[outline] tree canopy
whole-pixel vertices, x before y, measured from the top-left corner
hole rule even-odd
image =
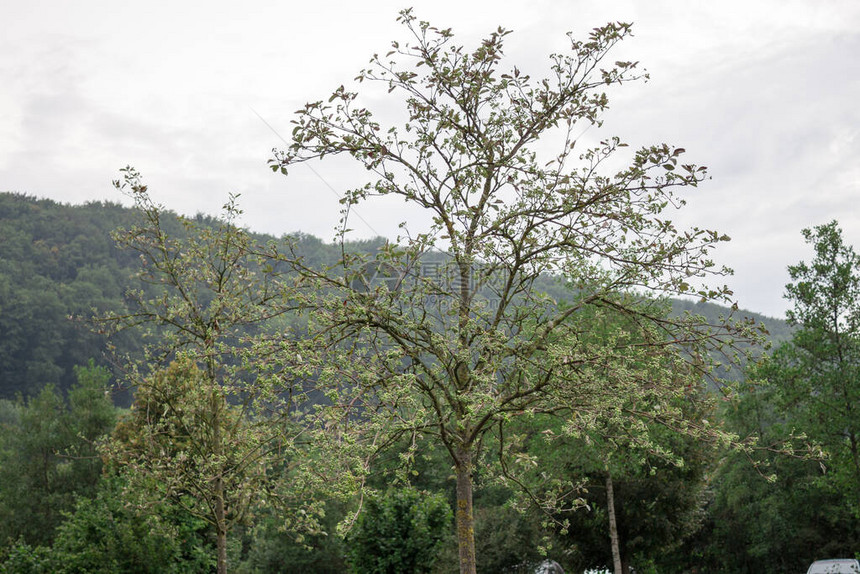
[[[693,294],[706,300],[727,301],[732,292],[725,286],[712,287],[707,278],[728,273],[710,260],[711,249],[729,238],[713,230],[675,228],[669,214],[685,202],[677,193],[706,179],[706,168],[682,162],[683,149],[659,143],[627,154],[623,140],[613,136],[586,150],[576,138],[584,126],[599,126],[608,102],[605,88],[643,78],[635,62],[608,62],[610,49],[632,33],[630,24],[614,23],[596,29],[584,40],[571,39],[568,53],[551,55],[546,76],[535,78],[515,67],[503,68],[503,45],[509,31],[499,28],[472,50],[457,44],[450,29],[437,29],[405,9],[399,17],[410,39],[375,57],[356,79],[359,85],[382,85],[405,114],[402,125],[384,122],[391,110],[370,110],[359,93],[341,86],[327,99],[308,103],[295,117],[291,146],[276,152],[271,168],[284,173],[297,163],[345,153],[373,174],[370,183],[345,192],[340,230],[347,237],[350,214],[372,196],[396,197],[425,210],[432,224],[422,232],[403,222],[403,235],[371,256],[348,255],[334,268],[324,269],[293,262],[308,282],[303,304],[316,314],[308,345],[327,350],[321,364],[337,364],[342,386],[332,395],[347,426],[354,417],[364,417],[373,438],[383,433],[427,434],[442,442],[458,477],[456,515],[462,572],[475,572],[472,478],[487,435],[504,446],[497,453],[504,467],[513,470],[515,453],[504,439],[505,426],[518,417],[548,412],[586,425],[592,412],[613,412],[629,421],[652,419],[689,433],[711,430],[687,420],[679,410],[638,409],[636,405],[660,403],[699,387],[710,366],[710,350],[750,334],[725,320],[711,325],[694,316],[670,319],[659,296]],[[595,345],[585,334],[604,316],[622,316],[633,333],[619,331]],[[571,285],[571,303],[561,306],[536,288],[547,275]],[[635,377],[636,365],[645,365],[650,377]],[[608,363],[620,369],[606,380]]]
[[[860,425],[857,411],[860,400],[860,280],[860,260],[852,246],[845,244],[837,222],[832,222],[803,230],[804,239],[814,247],[815,256],[809,263],[802,261],[787,268],[792,281],[786,285],[786,296],[794,305],[787,313],[788,322],[796,328],[792,338],[779,347],[760,374],[779,387],[780,409],[789,416],[796,426],[829,452],[828,481],[850,497],[854,511],[860,513]]]

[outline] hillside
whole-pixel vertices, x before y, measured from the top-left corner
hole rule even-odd
[[[115,248],[109,234],[112,229],[131,224],[132,212],[116,204],[94,203],[74,207],[22,195],[0,193],[0,397],[9,398],[18,393],[27,394],[50,382],[66,390],[73,381],[72,367],[102,355],[104,340],[91,332],[86,325],[70,320],[72,316],[89,315],[93,309],[101,311],[120,308],[123,291],[130,286],[129,278],[136,263],[133,254],[121,252]],[[124,343],[131,349],[135,348],[135,341],[129,338]]]
[[[86,364],[91,357],[99,364],[107,364],[104,338],[92,332],[85,322],[70,318],[91,316],[93,312],[123,309],[124,292],[131,287],[139,287],[133,277],[139,261],[134,253],[117,249],[109,235],[115,228],[131,226],[137,220],[135,211],[117,204],[96,202],[73,206],[20,194],[0,193],[0,399],[31,394],[50,382],[65,391],[74,381],[73,366]],[[310,262],[336,261],[340,250],[312,236],[301,235],[296,238],[299,248]],[[690,311],[714,319],[729,312],[722,306],[674,300],[673,305],[676,312]],[[786,322],[743,311],[742,316],[749,316],[765,324],[774,342],[787,339],[789,332]],[[127,333],[114,342],[120,353],[136,353],[140,348],[139,334]],[[181,233],[183,228],[176,214],[169,213],[166,225],[172,232]],[[355,249],[374,249],[376,241],[356,243]],[[197,214],[197,221],[210,224],[216,220]],[[277,238],[257,234],[257,241],[266,242]]]

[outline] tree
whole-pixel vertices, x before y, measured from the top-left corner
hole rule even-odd
[[[73,508],[76,496],[89,496],[95,492],[102,470],[102,462],[96,445],[114,426],[116,414],[108,393],[109,371],[91,363],[86,367],[75,367],[77,382],[69,391],[69,405],[65,403],[61,394],[51,385],[45,386],[40,393],[25,400],[21,398],[14,402],[3,401],[7,414],[0,421],[0,541],[20,539],[33,544],[50,542],[65,513]]]
[[[256,502],[274,493],[275,472],[290,444],[291,380],[285,380],[282,373],[268,370],[266,357],[249,356],[255,336],[264,332],[265,325],[288,312],[290,306],[278,273],[265,259],[252,254],[252,238],[235,223],[239,213],[231,196],[222,219],[211,224],[181,218],[184,229],[168,232],[162,208],[152,202],[137,172],[129,166],[115,186],[131,195],[141,216],[141,223],[114,235],[120,245],[140,253],[142,267],[138,278],[156,288],[154,298],[137,289],[129,294],[131,309],[126,313],[107,314],[98,321],[109,334],[140,325],[156,329],[157,339],[147,350],[150,364],[136,367],[130,373],[131,382],[138,387],[133,414],[122,423],[109,452],[114,460],[131,469],[131,485],[144,487],[183,506],[191,514],[207,521],[216,534],[218,573],[227,571],[227,536],[232,527],[243,520]]]
[[[786,437],[804,438],[798,445],[808,444],[811,456],[801,460],[764,451],[756,456],[752,466],[746,456],[730,455],[714,478],[715,499],[710,510],[712,524],[705,543],[705,556],[731,570],[756,572],[775,565],[786,571],[803,567],[820,555],[851,554],[860,533],[858,444],[857,402],[860,395],[858,376],[860,309],[860,261],[851,246],[845,244],[837,221],[802,230],[805,241],[813,246],[815,255],[811,262],[801,262],[788,268],[791,281],[786,287],[786,298],[794,303],[786,316],[793,329],[790,339],[781,344],[772,355],[750,369],[740,400],[725,414],[731,427],[742,435],[753,434],[767,450],[784,450]],[[763,473],[770,481],[760,480]],[[822,447],[828,457],[819,454]]]
[[[860,356],[860,261],[851,246],[846,245],[836,221],[803,230],[804,239],[814,247],[814,260],[789,266],[790,283],[786,287],[786,297],[794,303],[786,315],[794,330],[791,337],[749,372],[750,382],[735,408],[727,414],[731,426],[743,434],[756,434],[761,445],[778,450],[787,436],[803,434],[812,445],[827,452],[826,459],[816,455],[813,460],[800,460],[764,452],[756,457],[756,469],[744,457],[730,456],[715,477],[715,499],[711,509],[713,523],[709,554],[724,561],[727,553],[734,562],[726,566],[739,571],[759,571],[768,565],[780,565],[785,570],[800,568],[822,554],[835,555],[852,552],[860,533],[858,443],[860,428],[855,410],[860,394],[858,382],[858,360]],[[769,475],[770,482],[761,481],[759,474]]]
[[[107,452],[128,478],[127,490],[137,489],[150,495],[140,505],[140,511],[152,513],[158,512],[158,504],[165,499],[194,519],[203,521],[216,533],[217,555],[226,565],[226,539],[235,524],[241,523],[270,485],[271,462],[267,460],[269,442],[276,443],[278,438],[271,436],[272,430],[243,419],[243,409],[220,395],[214,400],[205,376],[188,357],[181,357],[168,367],[151,375],[138,386],[130,415],[119,423]]]
[[[434,436],[447,450],[456,475],[456,519],[461,573],[475,573],[473,479],[487,433],[501,434],[513,419],[542,411],[574,416],[621,408],[615,399],[621,389],[627,397],[683,393],[692,378],[708,371],[707,347],[732,332],[725,323],[708,328],[700,318],[666,319],[655,294],[689,294],[720,301],[731,295],[727,288],[709,288],[703,278],[724,272],[709,259],[710,250],[728,237],[705,229],[677,230],[664,213],[683,204],[676,190],[694,187],[706,177],[706,168],[680,162],[683,149],[660,144],[623,156],[625,144],[615,136],[579,153],[577,135],[586,126],[599,126],[609,98],[600,90],[643,77],[632,62],[603,63],[612,47],[631,33],[630,24],[615,23],[595,29],[584,42],[572,39],[569,54],[551,56],[548,77],[536,80],[518,69],[500,70],[507,30],[500,28],[471,51],[454,43],[451,30],[433,28],[406,9],[399,18],[412,36],[409,44],[394,42],[387,56],[376,55],[356,80],[385,87],[406,109],[403,127],[385,125],[352,91],[340,86],[328,100],[309,103],[297,114],[290,147],[276,153],[270,167],[285,174],[294,164],[336,154],[348,154],[374,176],[371,182],[345,193],[340,230],[345,239],[352,210],[370,196],[394,196],[425,210],[431,221],[422,232],[403,223],[404,235],[369,257],[346,253],[339,267],[326,270],[294,262],[305,281],[304,304],[315,311],[308,346],[328,350],[328,372],[337,371],[341,387],[329,394],[345,428],[364,418],[368,436],[378,446],[384,433]],[[596,375],[618,347],[647,348],[651,361],[665,359],[680,370],[677,376],[661,376],[656,383],[630,379],[617,388]],[[577,342],[587,327],[580,320],[589,308],[626,317],[642,334],[593,345]],[[571,282],[573,303],[562,307],[541,292],[540,286],[550,276]],[[692,433],[696,425],[676,420],[672,412],[633,411],[630,416],[657,419]],[[508,457],[510,444],[499,438],[501,458]],[[560,146],[554,155],[545,152],[552,141]],[[611,172],[623,160],[628,166]]]
[[[860,520],[854,515],[845,496],[830,486],[822,472],[822,458],[819,451],[802,452],[807,443],[796,435],[803,428],[785,407],[781,397],[780,378],[764,379],[774,374],[771,360],[750,368],[737,400],[725,403],[721,416],[728,428],[741,435],[755,437],[759,448],[753,453],[725,453],[709,481],[709,497],[704,528],[679,550],[679,565],[696,565],[703,571],[751,573],[766,571],[799,571],[821,556],[853,555],[860,535]]]
[[[795,304],[787,313],[787,319],[796,329],[790,342],[781,346],[774,355],[773,362],[766,376],[780,386],[783,403],[798,426],[827,450],[830,456],[828,479],[841,490],[856,512],[860,512],[860,422],[857,415],[860,402],[860,260],[851,246],[845,244],[838,223],[834,222],[802,230],[805,240],[814,246],[815,256],[811,263],[801,262],[788,268],[792,282],[786,285],[786,297]]]

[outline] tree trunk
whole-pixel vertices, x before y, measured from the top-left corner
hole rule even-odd
[[[220,478],[217,479],[219,493],[216,497],[215,511],[216,519],[217,573],[220,574],[227,574],[227,533],[224,504],[223,489],[223,484]]]
[[[608,463],[607,465],[606,482],[607,500],[611,546],[614,569],[614,574],[623,574],[618,533],[616,519],[613,483]]]
[[[470,447],[465,447],[458,450],[455,463],[457,486],[457,499],[456,520],[461,574],[476,574],[475,544],[474,537],[474,522],[472,500],[472,455]]]
[[[223,462],[219,462],[218,470],[214,480],[214,514],[216,534],[217,566],[217,574],[227,574],[227,525],[225,503],[225,487],[223,477]],[[216,376],[215,362],[210,359],[208,365],[210,411],[212,431],[212,442],[211,451],[214,456],[220,458],[222,454],[222,440],[221,417],[222,399]]]

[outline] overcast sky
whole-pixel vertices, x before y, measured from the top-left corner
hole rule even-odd
[[[293,112],[309,101],[326,98],[340,83],[348,85],[374,52],[386,52],[392,40],[407,38],[395,19],[404,2],[323,0],[311,2],[159,1],[31,1],[0,3],[0,189],[73,203],[95,200],[123,201],[110,182],[127,163],[141,171],[155,198],[178,213],[217,213],[230,193],[240,193],[245,226],[276,235],[300,230],[330,240],[338,215],[337,192],[349,187],[356,174],[339,161],[296,167],[286,179],[266,169],[271,149],[282,145],[276,132],[289,136]],[[736,272],[728,281],[742,307],[781,318],[787,306],[783,296],[787,265],[812,256],[799,231],[837,218],[848,242],[860,248],[860,9],[857,0],[633,1],[531,0],[527,1],[414,1],[416,16],[452,30],[468,47],[500,25],[514,31],[507,43],[508,62],[535,76],[546,70],[546,55],[565,48],[567,30],[580,37],[609,20],[634,22],[635,36],[618,48],[615,59],[639,60],[652,80],[615,91],[604,127],[585,138],[621,137],[633,146],[665,142],[687,148],[689,160],[708,166],[713,179],[699,187],[677,219],[684,224],[714,228],[733,237],[716,255]],[[398,222],[411,216],[398,204],[360,212],[369,225],[355,224],[357,236],[395,235]]]

